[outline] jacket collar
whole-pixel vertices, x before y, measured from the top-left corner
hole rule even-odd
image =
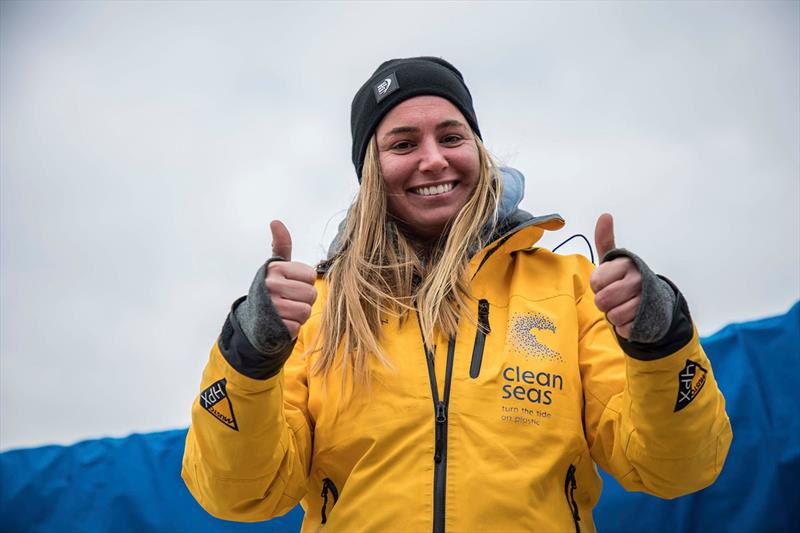
[[[517,210],[508,224],[498,225],[494,237],[490,243],[474,254],[470,261],[470,269],[473,276],[490,257],[498,252],[509,254],[518,250],[529,249],[540,239],[545,230],[560,230],[566,222],[559,214],[552,214],[541,216],[534,216],[522,210]]]

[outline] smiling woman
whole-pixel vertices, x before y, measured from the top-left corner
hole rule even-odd
[[[558,255],[534,246],[544,231],[563,227],[559,215],[535,217],[520,209],[522,177],[518,170],[498,168],[484,147],[470,93],[459,70],[442,58],[418,57],[385,61],[357,92],[352,104],[353,163],[362,186],[327,257],[314,268],[291,260],[292,239],[282,222],[272,221],[273,255],[258,271],[247,296],[236,301],[210,354],[187,438],[182,475],[192,494],[210,514],[230,520],[259,521],[283,514],[302,501],[305,514],[302,530],[417,531],[594,531],[592,512],[602,487],[595,463],[614,475],[626,488],[671,498],[708,486],[720,473],[732,436],[722,397],[680,291],[668,280],[655,275],[639,257],[615,246],[611,215],[599,217],[595,237],[602,264],[596,268],[583,257]]]

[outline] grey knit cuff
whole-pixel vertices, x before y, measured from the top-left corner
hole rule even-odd
[[[289,332],[271,302],[265,283],[267,268],[271,262],[284,259],[277,257],[272,257],[257,271],[250,288],[246,300],[235,308],[234,313],[244,335],[256,350],[268,356],[286,356],[292,344],[292,340]]]
[[[606,253],[601,262],[609,261],[619,257],[626,257],[632,260],[641,274],[642,287],[640,304],[632,326],[629,341],[639,343],[648,344],[661,341],[670,329],[676,303],[676,296],[671,286],[653,272],[639,256],[625,249],[615,248]]]

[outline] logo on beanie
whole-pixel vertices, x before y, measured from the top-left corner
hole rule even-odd
[[[386,77],[373,87],[373,90],[377,103],[380,103],[385,97],[399,89],[399,85],[397,81],[395,73],[392,73]]]
[[[390,78],[385,78],[377,87],[377,91],[380,96],[382,96],[387,93],[390,87],[391,87],[392,79]]]
[[[678,395],[675,407],[673,412],[678,412],[687,406],[699,393],[705,384],[707,371],[698,364],[688,359],[685,365],[678,375]]]

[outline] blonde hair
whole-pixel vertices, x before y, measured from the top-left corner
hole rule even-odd
[[[478,137],[473,134],[479,154],[479,177],[473,194],[444,231],[439,243],[423,263],[408,239],[387,212],[386,188],[380,166],[377,146],[374,136],[367,146],[360,190],[348,213],[339,251],[329,262],[329,268],[325,276],[329,290],[317,338],[312,349],[321,353],[312,366],[312,372],[327,378],[333,368],[338,348],[342,347],[342,387],[350,370],[355,385],[369,385],[369,358],[373,357],[390,369],[392,365],[381,345],[381,316],[393,316],[405,319],[410,311],[417,310],[425,348],[432,351],[436,329],[446,338],[456,335],[459,319],[470,296],[466,271],[471,254],[484,245],[481,241],[482,231],[488,222],[495,225],[502,184],[496,165]]]

